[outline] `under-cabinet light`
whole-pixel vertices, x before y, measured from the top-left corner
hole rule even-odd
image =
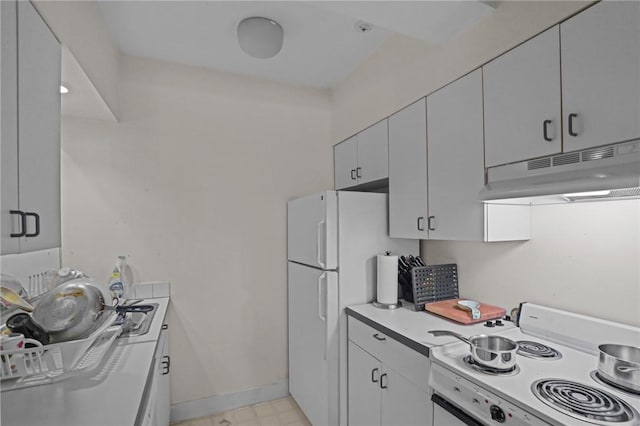
[[[566,197],[584,197],[603,196],[608,195],[612,192],[609,190],[602,190],[600,191],[594,191],[586,192],[572,193],[562,194]]]

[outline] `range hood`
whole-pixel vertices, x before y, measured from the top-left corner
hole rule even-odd
[[[640,198],[640,139],[633,141],[565,153],[489,168],[487,172],[487,184],[479,194],[480,200],[486,203],[515,204],[544,204],[613,199]]]

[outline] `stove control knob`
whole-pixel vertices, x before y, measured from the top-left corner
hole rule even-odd
[[[502,326],[504,325],[500,319],[496,319],[498,320],[495,320],[495,325],[498,326]]]
[[[494,327],[494,323],[491,321],[486,321],[485,326],[486,327]]]
[[[495,405],[491,405],[490,410],[491,419],[499,423],[504,423],[506,420],[505,414],[504,412],[499,406]]]

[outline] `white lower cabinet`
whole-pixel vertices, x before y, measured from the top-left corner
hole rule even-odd
[[[428,385],[429,359],[385,335],[351,317],[349,321],[348,366],[348,424],[352,426],[395,425],[412,426],[417,425],[428,426],[432,425],[432,405]],[[411,370],[415,370],[413,375],[408,374]]]
[[[139,423],[142,426],[168,426],[170,422],[170,363],[168,333],[168,326],[164,324],[161,331],[154,356],[153,370],[152,377],[150,377],[150,385],[145,399],[143,415]]]

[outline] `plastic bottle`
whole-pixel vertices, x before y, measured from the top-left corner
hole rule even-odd
[[[129,298],[132,297],[133,291],[133,276],[131,268],[127,261],[127,256],[119,256],[118,261],[119,259],[120,265],[120,270],[123,286],[124,284],[124,291],[125,297]]]
[[[124,299],[125,295],[124,294],[124,285],[122,281],[118,261],[110,277],[109,284],[108,286],[111,293],[113,299]]]
[[[113,298],[117,298],[121,300],[125,299],[131,292],[132,278],[131,269],[127,263],[126,256],[119,256],[109,281],[109,289]]]

